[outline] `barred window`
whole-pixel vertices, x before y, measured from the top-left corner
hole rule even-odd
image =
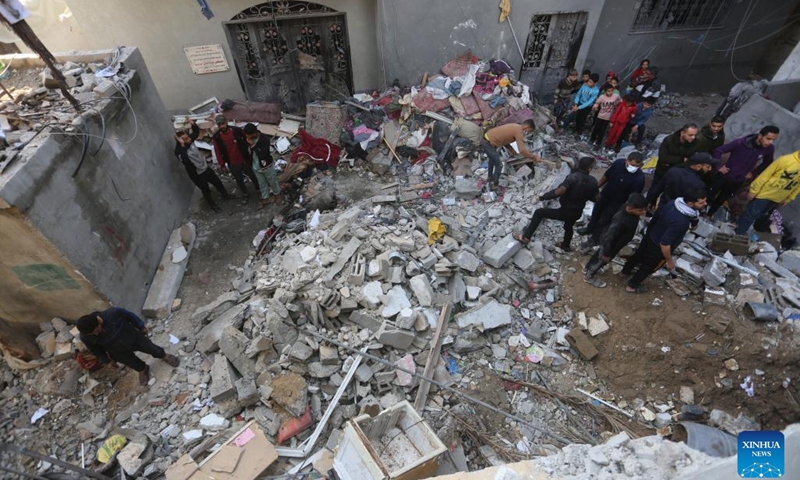
[[[732,4],[732,0],[640,0],[638,10],[632,30],[634,32],[661,30],[672,30],[704,28],[721,26]]]

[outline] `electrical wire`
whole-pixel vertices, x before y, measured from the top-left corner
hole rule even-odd
[[[734,55],[736,43],[745,23],[752,13],[751,6],[754,10],[759,0],[756,0],[754,5],[753,0],[749,0],[748,5],[739,27],[733,41],[731,45],[732,50],[730,52],[730,70],[731,74],[736,80],[740,82],[745,81],[744,79],[740,79],[735,73],[733,65],[734,63]]]
[[[130,86],[128,83],[116,80],[115,79],[114,84],[117,89],[122,95],[129,107],[133,116],[134,120],[134,133],[131,139],[127,141],[120,142],[124,144],[129,144],[134,141],[138,134],[138,121],[136,113],[130,101],[132,95],[132,91]]]

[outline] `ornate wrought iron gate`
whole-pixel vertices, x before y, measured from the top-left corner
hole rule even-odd
[[[280,102],[286,112],[303,112],[306,104],[318,100],[331,100],[352,95],[352,78],[346,16],[321,5],[308,2],[275,1],[261,4],[244,10],[230,21],[225,23],[229,43],[244,91],[248,100],[264,102]]]
[[[521,81],[529,85],[533,91],[537,92],[540,101],[549,102],[560,80],[565,77],[569,69],[573,68],[579,51],[584,34],[587,20],[587,12],[533,15],[525,50],[525,57],[520,76]]]

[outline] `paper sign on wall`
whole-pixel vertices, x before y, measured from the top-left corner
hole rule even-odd
[[[217,44],[215,45],[210,45],[190,47],[185,47],[184,50],[193,72],[198,75],[212,73],[228,71],[230,69],[222,45]]]

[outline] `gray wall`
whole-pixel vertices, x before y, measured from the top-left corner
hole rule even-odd
[[[381,65],[384,84],[390,84],[396,77],[405,85],[419,84],[424,73],[437,73],[444,64],[468,50],[483,59],[504,58],[519,72],[522,62],[508,23],[499,23],[499,2],[482,0],[379,0],[378,16]],[[521,47],[524,51],[532,15],[537,14],[588,11],[587,26],[582,47],[577,58],[577,64],[581,66],[589,53],[589,45],[597,27],[605,0],[540,0],[512,2],[511,20]]]
[[[737,47],[732,56],[726,51],[732,44],[749,3],[744,1],[734,1],[722,28],[659,32],[644,34],[630,34],[637,11],[635,6],[642,2],[636,0],[617,0],[606,3],[585,67],[603,73],[609,70],[628,76],[645,56],[660,69],[660,78],[670,91],[700,92],[726,91],[737,82],[731,72],[731,67],[738,78],[745,78],[755,65],[768,42],[770,32],[783,28],[787,18],[798,2],[782,0],[764,0],[758,3],[757,10],[753,12],[736,40]]]
[[[66,0],[75,19],[67,22],[52,21],[49,28],[36,32],[53,52],[81,49],[113,48],[119,45],[137,46],[147,62],[156,85],[167,109],[171,111],[182,111],[210,97],[242,99],[244,95],[235,69],[222,22],[229,20],[244,9],[262,3],[256,0],[232,0],[208,2],[216,17],[208,21],[201,15],[199,6],[195,0]],[[347,14],[355,90],[369,90],[377,85],[380,71],[377,61],[375,18],[376,9],[374,0],[321,0],[316,2]],[[231,71],[199,75],[193,73],[184,52],[183,47],[221,43],[225,51]]]
[[[133,88],[132,105],[135,117],[124,100],[113,100],[101,108],[107,123],[105,142],[96,155],[88,154],[76,178],[70,178],[80,159],[81,143],[71,137],[42,133],[43,143],[37,148],[28,147],[15,167],[4,174],[0,186],[0,197],[17,210],[73,264],[98,292],[114,303],[138,311],[141,307],[171,231],[179,226],[186,213],[194,188],[181,164],[175,157],[171,123],[140,52],[129,47],[121,57],[126,66],[137,71],[131,84]],[[86,124],[93,135],[101,135],[99,117],[86,113],[91,118]],[[91,140],[91,152],[100,144],[98,137]]]

